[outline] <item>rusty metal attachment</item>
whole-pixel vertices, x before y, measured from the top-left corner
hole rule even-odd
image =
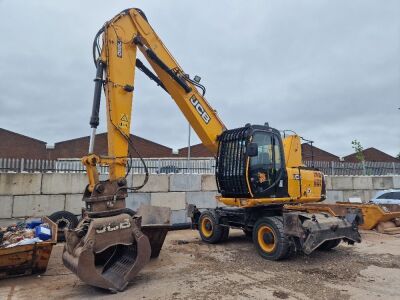
[[[350,244],[354,244],[356,242],[361,242],[361,237],[357,229],[358,222],[361,222],[360,215],[359,213],[349,214],[345,217],[342,218],[334,217],[326,213],[309,213],[292,211],[283,214],[284,226],[284,232],[287,236],[298,237],[294,240],[299,244],[295,247],[300,249],[307,255],[311,253],[325,242],[336,240],[342,240],[346,241]]]
[[[294,210],[310,212],[324,212],[328,213],[333,216],[346,216],[350,211],[358,210],[362,212],[363,222],[359,224],[360,229],[370,230],[374,229],[380,222],[384,222],[394,220],[392,219],[400,218],[400,210],[397,205],[379,205],[371,203],[361,203],[339,202],[334,203],[317,203],[297,205],[286,206],[286,208],[290,210]]]
[[[139,208],[137,213],[125,207],[125,199],[127,195],[125,187],[126,181],[120,180],[113,182],[106,181],[100,182],[90,193],[87,188],[83,197],[87,207],[83,213],[83,218],[75,229],[65,231],[66,241],[62,258],[64,265],[74,273],[83,281],[90,285],[110,290],[114,292],[123,291],[143,267],[147,264],[151,257],[158,257],[170,225],[170,208],[145,206]]]

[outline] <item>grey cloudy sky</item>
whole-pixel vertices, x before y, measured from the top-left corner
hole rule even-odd
[[[143,9],[151,24],[186,72],[192,75],[199,74],[207,88],[206,98],[218,112],[228,128],[241,126],[248,122],[262,124],[267,121],[277,129],[293,129],[301,135],[315,141],[315,145],[340,156],[352,153],[351,140],[358,139],[364,147],[376,147],[392,155],[400,153],[400,0],[356,1],[343,0],[327,1],[231,1],[192,1],[186,0],[154,1],[0,0],[0,126],[51,143],[90,134],[89,122],[93,90],[94,67],[91,55],[91,47],[94,35],[104,22],[125,8],[136,7]],[[143,75],[137,71],[132,133],[174,148],[185,147],[187,142],[187,123],[172,100]],[[105,118],[103,117],[99,131],[105,131]]]

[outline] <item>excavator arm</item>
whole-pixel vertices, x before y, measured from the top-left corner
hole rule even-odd
[[[197,88],[198,84],[185,73],[149,24],[143,12],[138,9],[129,9],[122,12],[105,24],[96,37],[95,43],[98,43],[99,35],[103,35],[102,47],[99,49],[100,55],[96,60],[97,69],[95,91],[92,115],[90,123],[93,129],[89,150],[89,155],[83,158],[83,163],[87,166],[89,177],[89,189],[92,190],[98,182],[96,164],[109,164],[110,172],[110,180],[117,180],[125,176],[130,134],[131,116],[134,92],[135,66],[143,71],[170,95],[193,128],[203,143],[211,152],[216,154],[218,148],[217,137],[226,129],[224,125],[207,101]],[[108,142],[108,157],[99,157],[93,154],[95,130],[99,122],[99,113],[101,89],[104,84],[106,98]],[[137,57],[138,50],[142,53],[151,66],[155,73],[154,75]]]
[[[92,128],[92,134],[90,139],[88,155],[81,159],[86,167],[89,181],[83,196],[86,206],[83,212],[83,217],[77,228],[66,233],[66,244],[63,254],[63,263],[80,278],[89,284],[115,291],[123,290],[150,258],[158,255],[169,227],[163,224],[169,222],[170,209],[149,206],[139,209],[138,213],[126,208],[127,189],[136,190],[146,184],[148,172],[142,185],[138,187],[129,187],[126,179],[129,150],[129,146],[136,151],[130,137],[131,117],[134,91],[135,68],[141,70],[167,92],[176,103],[206,147],[213,153],[217,154],[218,146],[217,138],[226,128],[198,89],[204,88],[186,75],[149,24],[143,12],[138,9],[129,9],[120,13],[102,27],[96,36],[93,47],[96,67],[95,89],[90,124]],[[100,156],[94,153],[96,130],[99,124],[99,112],[102,90],[104,90],[106,101],[107,131],[108,137],[108,156]],[[99,180],[98,165],[107,165],[109,169],[109,180]],[[153,68],[155,74],[137,58],[138,49]],[[143,226],[142,218],[151,223]]]

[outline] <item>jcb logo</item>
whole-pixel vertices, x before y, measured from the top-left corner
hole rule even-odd
[[[203,107],[199,102],[194,95],[190,98],[191,105],[192,104],[195,108],[196,110],[205,122],[207,124],[209,123],[211,119],[209,115],[207,113]]]
[[[104,225],[98,228],[96,228],[96,232],[97,234],[101,234],[107,232],[112,232],[118,230],[126,229],[131,227],[131,223],[129,219],[124,219],[123,222],[118,223],[120,224],[114,223],[110,223],[106,225]]]

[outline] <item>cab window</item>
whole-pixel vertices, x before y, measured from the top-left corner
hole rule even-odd
[[[270,133],[260,131],[254,134],[252,141],[258,145],[258,155],[250,158],[250,162],[249,173],[253,191],[258,192],[262,192],[275,185],[280,176],[282,166],[282,162],[279,139]]]

